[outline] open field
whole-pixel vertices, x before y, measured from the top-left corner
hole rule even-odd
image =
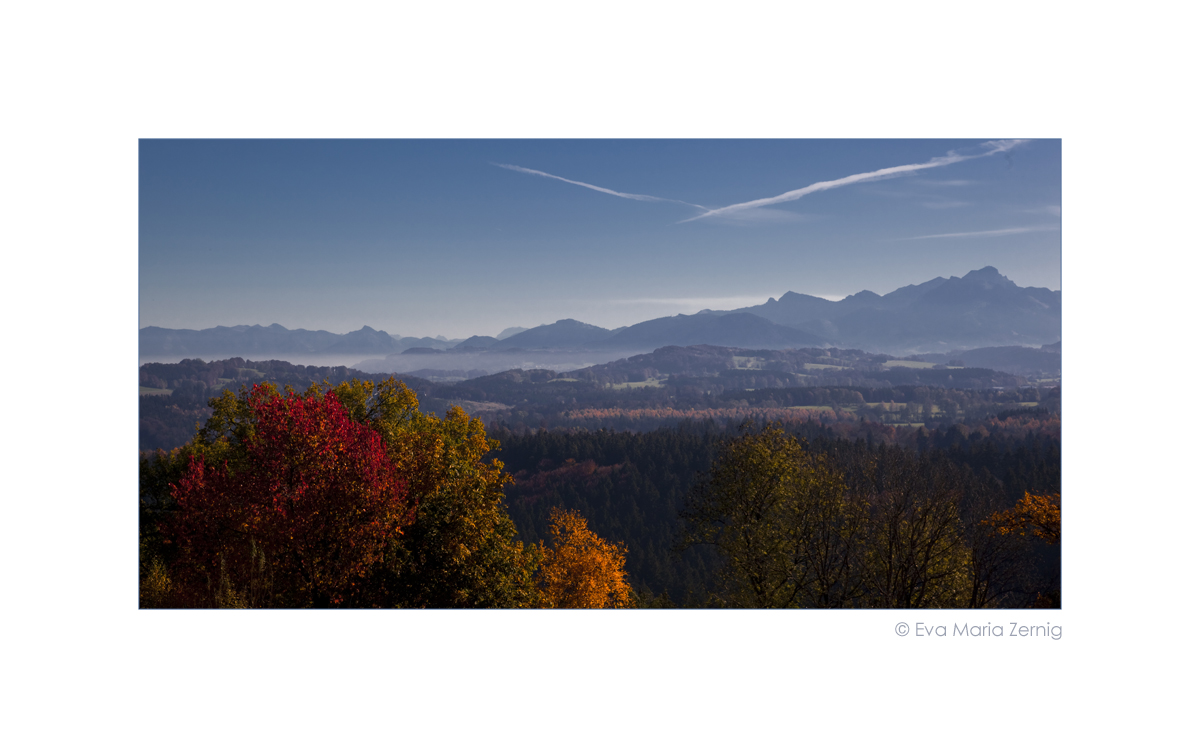
[[[807,420],[835,421],[842,420],[858,420],[845,409],[839,417],[830,406],[775,407],[734,406],[713,408],[587,408],[562,413],[566,421],[580,421],[622,418],[631,420],[648,419],[691,419],[700,420],[711,419],[723,421],[730,419],[740,421],[749,418],[793,422]]]
[[[935,367],[935,364],[927,362],[900,360],[890,360],[880,364],[885,368],[904,368],[931,369]],[[962,369],[962,366],[945,366],[946,369]]]
[[[866,408],[880,408],[885,411],[890,412],[897,412],[903,409],[907,404],[903,402],[888,403],[880,402],[866,402],[868,403],[846,405],[846,409],[855,410]],[[931,405],[933,413],[941,412],[937,405]],[[920,407],[920,404],[914,403],[912,407]]]
[[[619,390],[651,387],[658,388],[664,387],[665,379],[649,379],[639,382],[628,382],[616,384],[607,384],[606,388]]]
[[[510,410],[510,406],[503,403],[485,401],[453,400],[447,404],[460,407],[470,415]]]
[[[734,368],[740,370],[761,370],[766,360],[759,357],[751,357],[733,356]]]

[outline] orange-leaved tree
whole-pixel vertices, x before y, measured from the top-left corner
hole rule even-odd
[[[1023,536],[1030,534],[1052,545],[1061,542],[1061,494],[1031,494],[1026,492],[1024,497],[1012,509],[996,512],[983,522],[993,527],[998,534]]]
[[[565,511],[556,507],[551,510],[549,531],[551,538],[551,546],[542,545],[543,561],[538,571],[538,581],[542,597],[542,608],[626,608],[635,606],[632,591],[626,580],[624,565],[626,552],[623,545],[607,542],[589,530],[585,519],[576,511]]]

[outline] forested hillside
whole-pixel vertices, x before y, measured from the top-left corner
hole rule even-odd
[[[428,411],[442,412],[455,405],[495,427],[517,431],[566,428],[650,430],[686,420],[714,419],[724,424],[749,418],[841,424],[868,423],[933,428],[958,423],[979,423],[1004,411],[1043,410],[1050,419],[1060,409],[1057,379],[1031,381],[1027,378],[986,369],[954,368],[925,362],[839,350],[756,351],[695,345],[689,348],[664,348],[646,355],[563,374],[547,370],[515,370],[454,382],[435,382],[412,376],[402,377]],[[184,444],[208,415],[207,400],[227,389],[234,391],[259,381],[300,388],[326,380],[333,386],[353,378],[382,382],[385,375],[370,375],[343,367],[299,366],[280,361],[255,362],[237,359],[209,362],[190,358],[178,364],[144,364],[140,370],[141,406],[140,449],[169,449]]]
[[[690,494],[724,448],[741,433],[738,427],[721,427],[710,421],[641,433],[608,431],[542,432],[519,435],[501,429],[490,432],[501,444],[497,453],[516,480],[506,490],[507,506],[521,537],[530,542],[544,537],[550,508],[560,506],[577,510],[601,536],[624,543],[629,549],[627,568],[632,586],[646,594],[665,595],[675,604],[703,604],[706,592],[715,588],[721,560],[712,548],[696,547],[681,550],[684,526],[681,516]],[[984,436],[958,428],[922,433],[899,443],[885,431],[869,431],[858,439],[838,438],[834,429],[810,422],[787,425],[785,432],[801,439],[812,454],[838,455],[849,471],[856,460],[908,460],[923,473],[944,475],[963,486],[964,531],[982,519],[980,505],[992,512],[1011,509],[1027,494],[1052,494],[1061,491],[1061,455],[1057,436],[1036,436],[1032,430]],[[1039,591],[1049,597],[1056,584],[1057,557],[1031,545],[1027,550],[1037,558],[1038,570],[1021,594],[1012,594],[1008,604],[1032,604]],[[762,429],[762,423],[742,425],[752,431]]]
[[[452,383],[410,378],[403,384],[349,369],[235,359],[143,365],[140,371],[140,448],[143,454],[143,584],[153,605],[544,606],[608,605],[717,606],[952,607],[1058,605],[1061,389],[1016,375],[832,350],[767,352],[699,346],[674,348],[571,373],[521,369]],[[303,485],[335,485],[380,458],[370,483],[386,487],[372,497],[402,540],[354,540],[368,554],[323,571],[282,557],[284,525],[269,530],[272,514],[252,497],[274,494],[282,465],[307,465]],[[739,565],[746,551],[729,544],[731,522],[803,570],[840,562],[844,573],[795,586],[798,571],[758,570]],[[717,499],[742,492],[728,476],[758,474],[780,496],[750,526]],[[942,565],[918,570],[914,558],[887,558],[913,575],[904,589],[880,582],[881,544],[905,542]],[[335,453],[356,432],[357,468],[293,449],[302,422],[308,445],[326,442]],[[223,530],[197,531],[231,521],[261,528],[250,548]],[[889,528],[933,522],[940,528],[932,537],[888,538]],[[304,526],[318,545],[364,532],[353,524],[327,537],[311,523]],[[183,522],[188,502],[227,508]],[[475,490],[446,480],[464,469],[483,480]],[[840,560],[806,558],[814,543],[838,550]],[[764,454],[793,454],[783,465],[748,458],[772,444]],[[256,437],[269,425],[279,433],[273,453]],[[774,573],[788,593],[767,594],[761,586]],[[392,478],[379,478],[389,459],[407,466]],[[314,501],[366,502],[334,492]],[[228,501],[250,501],[235,512]],[[369,431],[384,441],[371,447]]]

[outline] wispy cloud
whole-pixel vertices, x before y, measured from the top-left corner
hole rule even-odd
[[[1033,226],[968,232],[948,233],[907,237],[902,240],[912,240],[942,238],[991,237],[1036,232],[1061,230],[1059,226]]]
[[[749,225],[801,223],[813,219],[812,215],[794,212],[786,209],[756,208],[716,217],[717,221],[733,225]]]
[[[989,141],[981,145],[982,152],[969,154],[952,151],[945,156],[937,157],[923,163],[895,166],[816,183],[771,197],[763,198],[709,210],[699,215],[680,221],[681,223],[728,214],[740,211],[796,200],[813,193],[864,182],[887,179],[1009,151],[1026,140],[1005,140],[1003,141]]]
[[[541,171],[515,165],[494,163],[492,165],[518,172],[553,179],[625,199],[653,202],[667,202],[685,205],[707,211],[706,207],[679,200],[648,195],[621,192],[579,181],[569,179]]]
[[[1021,212],[1037,214],[1046,214],[1056,216],[1061,216],[1061,206],[1057,205],[1047,205],[1042,207],[1027,209]]]
[[[934,209],[946,209],[967,206],[971,204],[971,203],[964,201],[945,200],[943,201],[931,201],[922,203],[923,207]]]

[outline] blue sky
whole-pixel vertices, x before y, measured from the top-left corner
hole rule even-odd
[[[568,317],[610,328],[670,314],[743,306],[791,291],[836,298],[865,289],[885,293],[901,286],[992,265],[1019,284],[1060,288],[1061,230],[1061,141],[966,140],[142,140],[139,147],[139,325],[197,329],[216,325],[269,324],[344,332],[367,325],[399,335],[494,335],[509,326],[533,326]]]

